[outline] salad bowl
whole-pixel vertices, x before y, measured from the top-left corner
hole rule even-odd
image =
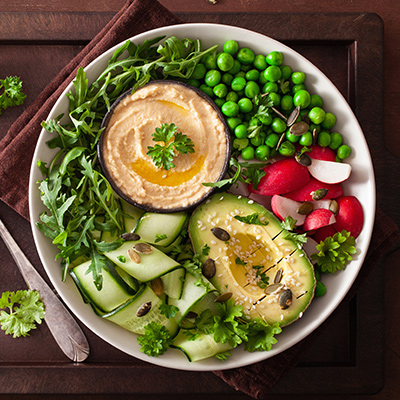
[[[310,334],[323,323],[338,306],[354,282],[362,265],[367,252],[372,233],[375,214],[375,182],[372,162],[365,138],[358,122],[347,102],[331,81],[315,66],[303,56],[281,43],[269,37],[244,29],[230,26],[214,24],[184,24],[156,29],[130,38],[135,43],[142,43],[147,39],[152,39],[159,36],[200,39],[205,47],[219,44],[221,49],[224,42],[228,40],[237,40],[241,47],[249,47],[257,54],[265,54],[274,50],[282,52],[286,64],[294,70],[306,72],[307,78],[307,87],[310,92],[319,94],[324,101],[324,108],[338,117],[335,129],[343,134],[347,144],[351,147],[352,153],[348,160],[352,167],[352,173],[349,179],[343,183],[344,194],[358,197],[364,212],[364,227],[356,243],[357,252],[346,269],[335,274],[324,274],[324,282],[327,288],[326,296],[314,299],[304,316],[293,324],[284,328],[281,334],[277,337],[278,341],[270,351],[249,353],[240,347],[232,351],[232,356],[226,360],[211,359],[190,363],[182,352],[172,349],[160,357],[149,357],[141,352],[134,334],[97,316],[89,305],[84,303],[70,276],[63,282],[61,268],[56,258],[57,248],[38,229],[35,224],[41,213],[45,211],[36,182],[43,179],[41,172],[37,165],[37,159],[48,163],[54,156],[54,150],[49,149],[46,143],[53,136],[44,129],[39,138],[31,167],[29,203],[33,234],[40,258],[53,285],[65,303],[80,320],[99,337],[124,352],[142,360],[161,366],[183,370],[202,371],[209,371],[234,368],[252,364],[274,356],[290,348]],[[123,42],[104,53],[85,68],[85,72],[90,84],[101,74],[115,50],[123,44]],[[55,104],[48,117],[50,120],[68,111],[68,98],[64,95],[74,89],[71,83]]]

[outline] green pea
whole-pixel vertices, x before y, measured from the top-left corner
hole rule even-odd
[[[269,53],[268,53],[266,57],[266,60],[269,65],[278,66],[279,66],[282,64],[283,60],[283,56],[281,52],[277,51],[273,51]]]
[[[207,70],[212,70],[217,68],[216,58],[216,55],[214,54],[206,54],[202,60]]]
[[[325,129],[329,130],[333,128],[336,123],[336,116],[333,114],[329,112],[325,114],[327,115],[322,123],[322,127]]]
[[[290,133],[290,130],[288,129],[285,136],[287,140],[293,143],[297,143],[299,140],[300,136],[292,135],[294,134]]]
[[[303,84],[297,84],[299,85],[294,85],[292,88],[292,93],[294,94],[299,91],[302,90],[306,90],[306,86]]]
[[[239,98],[239,94],[238,96],[237,92],[231,91],[226,95],[226,101],[229,101],[238,102]]]
[[[310,121],[317,125],[321,124],[324,120],[326,116],[326,114],[324,110],[322,108],[318,107],[313,107],[309,112],[309,117]]]
[[[237,41],[231,40],[229,40],[224,43],[223,48],[224,52],[229,54],[231,55],[235,55],[239,49],[239,46]]]
[[[341,134],[336,132],[332,132],[331,135],[331,142],[329,146],[331,149],[335,150],[339,148],[342,144],[343,140],[343,138]]]
[[[281,101],[281,97],[278,93],[272,92],[270,93],[269,93],[268,97],[272,102],[274,107],[275,107],[279,106]]]
[[[255,152],[255,156],[258,160],[262,161],[266,161],[269,157],[270,153],[270,150],[268,146],[266,145],[260,145],[256,148]]]
[[[233,79],[233,75],[229,73],[223,73],[221,79],[222,83],[226,84],[227,85],[231,85],[231,83]]]
[[[217,65],[220,70],[225,72],[233,68],[234,64],[234,59],[231,54],[224,52],[223,52],[219,54],[217,58]]]
[[[241,155],[244,160],[251,160],[253,159],[255,154],[254,149],[253,147],[248,146],[241,151]]]
[[[231,101],[227,101],[229,102],[226,102],[222,105],[221,110],[224,115],[228,117],[235,117],[238,115],[239,111],[239,107],[237,103]]]
[[[341,145],[337,150],[337,154],[338,158],[342,160],[347,158],[350,156],[351,152],[351,148],[347,145]]]
[[[253,98],[258,94],[260,93],[260,88],[257,83],[253,81],[248,81],[244,89],[245,95],[245,96],[249,98]]]
[[[281,99],[280,103],[281,107],[284,111],[288,111],[292,110],[293,106],[293,97],[289,95],[284,95]]]
[[[221,72],[215,69],[214,70],[210,70],[206,73],[205,78],[205,82],[207,86],[213,87],[220,83],[221,79]]]
[[[318,281],[316,285],[315,292],[315,297],[320,297],[324,295],[325,295],[327,290],[325,285],[320,281]]]
[[[292,156],[295,152],[295,145],[289,141],[285,140],[287,141],[282,142],[278,150],[279,153],[284,156]]]
[[[213,93],[214,93],[216,97],[221,98],[225,98],[228,92],[228,89],[226,85],[222,83],[219,84],[213,87]]]
[[[249,144],[249,140],[246,138],[238,139],[237,137],[233,142],[233,147],[238,150],[241,151],[246,148]]]
[[[243,77],[235,77],[232,81],[231,86],[232,90],[237,92],[243,90],[245,87],[247,82],[246,81]]]
[[[228,126],[231,131],[234,132],[234,130],[238,125],[242,124],[242,119],[238,117],[229,117],[225,119],[227,120],[226,121]]]
[[[234,75],[239,72],[241,68],[241,64],[238,60],[234,60],[234,65],[228,72],[233,75]]]
[[[271,133],[266,137],[265,142],[266,145],[271,148],[275,148],[278,143],[280,138],[277,134],[273,133]]]
[[[215,98],[214,101],[216,105],[220,108],[222,107],[222,105],[227,101],[223,98]]]
[[[299,143],[300,145],[305,146],[311,146],[313,142],[313,137],[311,131],[309,131],[304,134],[300,136]]]
[[[250,140],[251,144],[255,147],[257,147],[263,144],[265,139],[265,135],[259,135],[261,136],[251,138]]]
[[[247,48],[242,48],[238,51],[237,56],[237,60],[239,60],[241,64],[248,65],[253,63],[255,58],[255,54],[254,53],[251,49]]]
[[[305,81],[305,73],[301,72],[293,72],[291,76],[291,78],[292,82],[296,85],[299,84],[303,84]]]
[[[262,89],[263,94],[264,93],[270,93],[272,92],[277,93],[279,89],[278,85],[276,83],[272,82],[266,82]]]
[[[277,117],[275,117],[272,122],[271,125],[272,130],[277,133],[281,133],[285,132],[286,128],[287,128],[286,124],[281,118]]]
[[[199,88],[200,84],[199,80],[195,79],[191,79],[187,81],[188,84],[197,88]]]
[[[272,65],[265,69],[263,73],[266,79],[271,82],[275,82],[279,80],[281,78],[282,74],[281,70],[278,66]]]
[[[262,71],[266,69],[268,65],[267,64],[266,58],[261,54],[257,55],[256,55],[254,60],[253,63],[254,67],[259,70]]]
[[[203,85],[200,85],[199,89],[201,90],[210,97],[214,97],[213,88],[210,87],[205,84],[201,84]]]
[[[271,124],[273,120],[273,119],[272,115],[268,114],[269,115],[265,115],[258,117],[260,121],[262,124],[267,126]]]
[[[246,137],[247,135],[247,127],[243,124],[241,124],[235,127],[234,132],[235,136],[239,139],[242,139]]]
[[[309,106],[311,99],[309,92],[305,90],[300,90],[296,92],[293,97],[293,102],[295,107],[300,106],[301,109],[307,108]]]
[[[321,277],[321,274],[319,270],[317,270],[319,269],[315,267],[314,269],[315,277],[317,281],[320,281]]]
[[[255,69],[252,69],[248,71],[245,76],[245,79],[249,81],[256,81],[258,80],[260,75],[259,71]]]
[[[202,63],[198,63],[195,68],[191,76],[192,79],[203,79],[205,75],[207,70],[206,66]]]
[[[291,77],[292,71],[290,67],[291,66],[285,65],[281,65],[280,68],[282,72],[282,78],[286,80],[287,80]]]
[[[317,139],[318,145],[320,145],[322,147],[328,147],[331,141],[331,137],[329,132],[327,131],[321,131],[318,135],[318,141]]]
[[[322,99],[319,95],[313,94],[311,97],[310,108],[317,107],[323,107],[323,103]]]
[[[235,78],[240,77],[245,79],[245,74],[247,74],[243,71],[240,71],[232,76]]]
[[[241,71],[245,72],[245,73],[249,71],[250,69],[251,71],[252,65],[250,64],[246,65],[242,64],[241,69]]]
[[[253,105],[252,101],[248,98],[244,97],[238,101],[240,112],[245,113],[252,111]]]

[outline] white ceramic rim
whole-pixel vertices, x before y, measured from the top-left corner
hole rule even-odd
[[[366,255],[373,229],[376,203],[374,174],[371,158],[366,141],[360,126],[349,105],[335,86],[320,70],[304,57],[287,46],[267,36],[245,29],[232,26],[206,23],[207,24],[186,24],[163,27],[143,33],[130,39],[136,43],[141,43],[145,40],[159,36],[170,36],[200,38],[205,46],[231,39],[237,40],[242,47],[248,47],[263,54],[276,49],[284,53],[284,62],[295,69],[307,72],[307,88],[312,92],[315,87],[323,99],[327,110],[334,113],[338,116],[337,130],[343,133],[353,151],[350,159],[353,169],[352,176],[344,186],[346,195],[356,195],[361,191],[362,195],[359,199],[364,209],[365,215],[364,228],[357,242],[358,253],[346,270],[326,277],[325,281],[328,291],[325,296],[314,301],[301,319],[285,329],[277,338],[279,342],[268,352],[247,353],[241,347],[232,351],[232,357],[223,362],[213,359],[190,363],[180,351],[172,349],[162,356],[157,358],[149,357],[140,352],[135,335],[115,325],[96,316],[88,305],[84,304],[75,286],[69,277],[66,282],[61,282],[61,268],[54,260],[57,250],[35,225],[39,215],[45,209],[41,202],[36,182],[42,178],[36,160],[48,161],[52,153],[44,143],[53,136],[42,129],[34,155],[31,168],[29,188],[29,209],[34,240],[41,260],[51,282],[69,308],[87,327],[104,340],[124,352],[144,361],[161,366],[182,370],[201,371],[221,370],[245,366],[270,358],[295,345],[311,333],[326,320],[344,298],[357,276]],[[108,60],[116,49],[123,45],[124,41],[104,53],[85,68],[87,74]],[[74,89],[71,82],[50,111],[48,119],[54,118],[60,114],[59,108],[64,107],[67,102],[65,94]]]

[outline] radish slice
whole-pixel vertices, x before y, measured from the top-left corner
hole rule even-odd
[[[336,221],[335,215],[331,211],[324,209],[318,209],[313,211],[307,215],[304,224],[304,231],[310,231],[315,230],[328,225],[334,224]]]
[[[351,168],[350,164],[344,163],[313,159],[311,165],[307,167],[311,175],[316,179],[322,182],[330,184],[334,184],[339,183],[345,181],[349,177],[351,172]]]
[[[259,195],[261,194],[254,193],[250,193],[247,197],[252,200],[262,205],[269,210],[271,210],[271,196]]]
[[[305,220],[306,215],[302,215],[297,212],[298,209],[302,203],[298,202],[282,196],[274,195],[271,199],[271,206],[272,210],[276,216],[282,220],[289,216],[296,220],[296,226],[304,225],[303,224]]]

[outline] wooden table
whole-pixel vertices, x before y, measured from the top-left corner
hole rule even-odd
[[[393,0],[379,6],[373,1],[360,1],[356,4],[335,0],[326,4],[314,1],[306,3],[289,1],[221,0],[214,6],[204,0],[161,0],[162,4],[186,21],[210,21],[249,27],[283,41],[315,62],[334,82],[346,97],[363,125],[374,128],[382,141],[371,149],[372,155],[386,153],[385,162],[377,160],[378,203],[396,223],[400,225],[400,212],[396,203],[396,194],[400,194],[399,184],[389,176],[399,171],[400,141],[397,134],[395,114],[400,110],[396,101],[400,85],[397,67],[400,61],[397,42],[400,38],[399,4]],[[400,278],[398,258],[400,251],[387,258],[385,265],[375,269],[351,303],[337,313],[298,366],[273,389],[269,398],[319,399],[323,395],[344,399],[396,399],[400,388],[397,378],[400,372],[400,340],[398,336],[399,322],[390,316],[398,314],[400,305],[396,286]],[[61,375],[85,380],[85,365],[72,369],[54,343],[46,328],[42,327],[33,336],[18,343],[4,335],[0,337],[0,374],[9,374],[10,380],[7,390],[0,389],[0,400],[40,398],[51,399],[77,398],[80,393],[86,399],[106,399],[108,393],[114,393],[113,398],[122,399],[134,398],[153,399],[164,393],[168,398],[247,399],[245,395],[236,392],[211,373],[191,373],[172,371],[146,365],[123,354],[103,342],[86,329],[92,348],[90,373],[99,377],[83,389],[77,382],[78,390],[58,386]],[[11,12],[9,21],[20,22],[20,28],[0,29],[0,75],[24,74],[28,92],[33,98],[62,67],[73,57],[123,4],[123,0],[95,1],[45,1],[41,2],[16,0],[12,3],[0,0],[0,12]],[[32,262],[39,266],[39,260],[33,245],[28,223],[0,202],[0,215]],[[145,384],[141,393],[132,384],[113,388],[102,381],[109,375],[121,373],[126,368],[142,373]],[[16,269],[9,268],[0,282],[0,290],[17,290],[25,285]],[[43,12],[55,12],[61,26],[68,19],[75,27],[69,32],[64,32],[55,25],[46,26]],[[22,110],[15,108],[1,116],[0,138]],[[353,64],[370,61],[375,73],[368,82],[357,74],[367,66]],[[13,263],[4,246],[0,242],[0,264],[9,266]],[[52,63],[46,63],[46,74],[39,74],[40,67],[35,64],[40,57],[48,55]],[[287,21],[292,24],[293,30],[280,28]],[[43,28],[28,35],[33,25]],[[373,119],[367,116],[375,109],[378,113]],[[379,13],[383,21],[375,16],[363,12]],[[385,29],[385,48],[382,41],[383,25]],[[355,13],[338,15],[333,12]],[[383,67],[382,53],[385,57],[384,73]],[[373,52],[367,54],[365,45]],[[341,24],[349,27],[346,33]],[[383,74],[387,79],[383,88]],[[384,142],[391,144],[384,150]],[[6,17],[0,14],[0,23]],[[5,62],[1,54],[8,56]],[[32,100],[28,97],[25,106]]]

